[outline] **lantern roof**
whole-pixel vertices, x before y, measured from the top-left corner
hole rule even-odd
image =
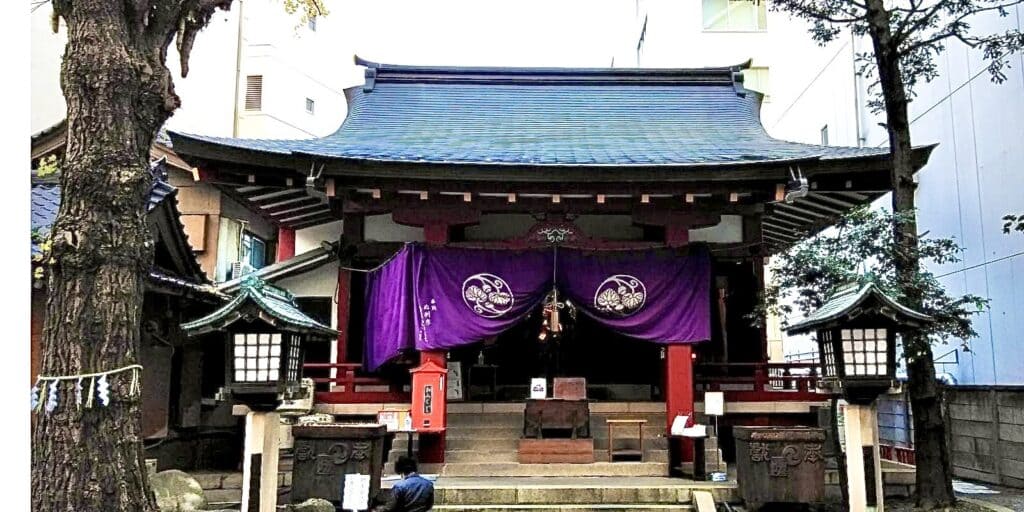
[[[218,330],[222,330],[240,319],[251,319],[258,318],[269,324],[281,329],[333,337],[339,335],[338,331],[315,320],[299,309],[292,294],[286,290],[269,284],[256,276],[248,276],[242,282],[235,297],[226,305],[207,316],[181,325],[187,335],[192,336]]]
[[[933,321],[932,317],[902,305],[886,294],[873,282],[866,283],[852,283],[842,286],[818,309],[814,311],[801,321],[786,328],[787,334],[802,334],[818,329],[834,327],[867,313],[874,313],[889,317],[892,321],[901,326],[914,327]]]

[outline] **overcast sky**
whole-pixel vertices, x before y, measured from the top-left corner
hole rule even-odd
[[[629,39],[621,37],[623,30],[631,31],[635,22],[636,0],[533,0],[509,2],[482,0],[451,0],[440,2],[376,0],[370,2],[345,2],[345,11],[334,10],[330,15],[349,16],[362,21],[351,25],[353,46],[361,57],[380,62],[411,64],[518,66],[608,67],[613,54]]]

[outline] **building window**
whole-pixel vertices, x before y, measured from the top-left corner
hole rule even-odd
[[[314,114],[315,108],[315,101],[309,98],[305,98],[305,104],[306,112],[310,114]]]
[[[825,146],[829,145],[829,140],[828,125],[826,125],[821,128],[820,134],[821,136],[821,145]]]
[[[766,0],[703,0],[703,24],[705,30],[714,31],[761,31],[766,30]]]
[[[262,86],[263,79],[262,75],[251,75],[246,78],[245,110],[257,111],[261,110],[262,102]]]
[[[266,259],[266,242],[248,231],[244,231],[242,235],[241,241],[240,262],[247,264],[252,268],[257,269],[261,268],[265,265]]]
[[[308,22],[308,29],[314,32],[317,30],[317,24],[316,17],[311,17]]]
[[[765,67],[751,67],[743,71],[743,87],[748,90],[756,91],[762,94],[764,103],[770,102],[769,79],[769,68]]]

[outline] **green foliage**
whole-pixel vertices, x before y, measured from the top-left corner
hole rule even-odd
[[[36,177],[43,178],[56,174],[59,170],[59,164],[56,155],[51,155],[41,158],[36,170]]]
[[[300,25],[306,24],[311,20],[320,17],[325,16],[329,13],[323,0],[283,0],[284,9],[289,15],[301,11]]]
[[[1013,215],[1007,215],[1002,218],[1004,222],[1003,227],[1003,231],[1005,234],[1009,234],[1013,231],[1024,233],[1024,214]]]
[[[965,350],[967,340],[977,335],[972,326],[972,317],[986,307],[989,299],[970,294],[958,297],[950,296],[930,271],[919,270],[912,282],[899,282],[896,271],[897,247],[893,240],[895,224],[901,216],[862,207],[850,212],[839,220],[835,227],[805,240],[787,251],[774,257],[771,266],[771,279],[766,285],[760,306],[754,316],[756,320],[763,320],[765,313],[786,317],[797,312],[806,314],[820,307],[838,287],[851,281],[870,281],[901,302],[908,292],[918,292],[923,299],[922,311],[937,320],[923,331],[933,341],[945,343],[951,338],[963,340]],[[952,239],[932,239],[921,237],[916,256],[923,262],[945,264],[959,262],[962,250]]]
[[[35,227],[31,232],[31,239],[32,243],[38,245],[40,249],[40,253],[32,256],[33,278],[36,281],[41,281],[45,276],[45,268],[54,262],[51,253],[52,241],[48,232],[44,232]]]
[[[1002,17],[1008,16],[1011,8],[1024,0],[906,0],[893,2],[886,0],[883,16],[887,15],[892,37],[887,42],[886,51],[898,60],[907,97],[912,99],[915,87],[920,81],[929,82],[937,76],[936,57],[944,51],[948,42],[959,41],[972,48],[981,50],[992,81],[999,83],[1006,80],[1004,69],[1009,68],[1011,54],[1024,48],[1024,33],[1017,29],[982,35],[972,34],[972,23],[981,15],[992,13]],[[823,45],[832,41],[848,27],[857,37],[869,34],[869,23],[878,26],[878,18],[872,18],[875,1],[869,0],[774,0],[771,4],[774,10],[784,11],[810,21],[812,38]],[[872,51],[857,55],[861,72],[869,78],[876,78],[877,57]],[[869,89],[876,96],[868,102],[875,111],[882,111],[883,105],[879,92],[880,85],[877,79],[870,82]]]

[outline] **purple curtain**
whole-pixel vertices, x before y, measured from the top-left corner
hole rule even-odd
[[[710,261],[706,250],[693,251],[689,254],[667,249],[638,251],[597,251],[557,250],[558,286],[583,312],[611,330],[640,339],[666,344],[690,343],[710,339]]]
[[[422,350],[452,348],[499,334],[518,322],[539,304],[552,286],[553,255],[550,251],[534,250],[527,251],[483,250],[448,248],[429,248],[417,245],[413,247],[416,280],[415,301],[418,310],[416,348]]]
[[[453,348],[499,334],[526,317],[553,287],[553,267],[557,264],[557,286],[588,315],[612,330],[641,339],[665,344],[698,342],[710,338],[710,262],[706,250],[687,254],[670,250],[618,251],[589,252],[567,249],[547,249],[516,251],[426,247],[419,244],[408,244],[386,265],[368,275],[365,363],[374,370],[406,349],[431,350]]]
[[[411,299],[413,295],[413,268],[412,245],[406,245],[384,266],[368,274],[365,291],[367,310],[365,317],[365,336],[364,363],[371,369],[376,369],[405,350],[415,348],[415,315]]]

